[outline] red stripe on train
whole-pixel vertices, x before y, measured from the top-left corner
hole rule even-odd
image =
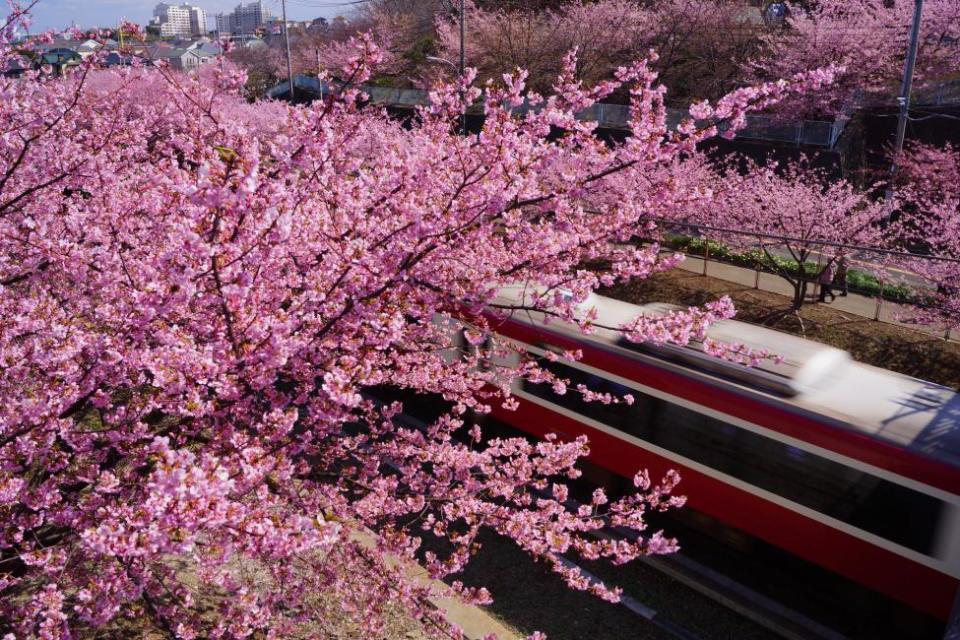
[[[955,494],[960,493],[960,470],[928,457],[848,428],[831,424],[750,396],[737,390],[729,390],[604,349],[584,340],[578,340],[515,321],[500,321],[490,318],[494,330],[510,338],[534,345],[545,343],[567,349],[580,349],[583,353],[583,363],[683,399],[852,458]]]
[[[958,584],[956,579],[756,496],[692,469],[688,468],[532,402],[518,398],[520,405],[516,411],[507,411],[495,405],[493,415],[539,438],[552,431],[565,440],[587,434],[590,444],[590,460],[628,478],[643,468],[649,469],[652,480],[658,479],[669,469],[675,469],[683,476],[679,492],[688,496],[688,505],[724,522],[935,617],[947,620]]]

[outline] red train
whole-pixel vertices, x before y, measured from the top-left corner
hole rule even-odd
[[[630,393],[637,399],[632,405],[585,403],[576,392],[558,396],[547,385],[517,382],[514,391],[520,403],[518,411],[495,410],[496,417],[537,437],[552,432],[569,439],[585,433],[590,439],[591,461],[627,478],[646,467],[654,477],[672,468],[680,472],[688,507],[937,619],[948,619],[960,582],[960,397],[948,388],[853,361],[845,352],[791,335],[735,321],[719,322],[708,331],[712,339],[766,349],[785,358],[781,364],[767,361],[751,369],[706,355],[698,343],[687,347],[640,345],[626,342],[618,332],[602,330],[588,337],[563,322],[543,325],[535,315],[519,314],[506,321],[495,320],[494,330],[531,354],[542,355],[548,350],[581,349],[584,358],[576,363],[540,361],[560,376],[599,392]],[[677,307],[660,304],[638,306],[594,295],[581,306],[597,308],[599,325],[619,326],[641,313],[659,315]],[[503,303],[518,303],[522,288],[502,290]]]

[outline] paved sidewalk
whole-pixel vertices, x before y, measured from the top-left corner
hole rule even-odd
[[[505,626],[496,618],[483,608],[466,604],[454,597],[434,598],[431,603],[436,607],[444,612],[447,620],[459,626],[468,640],[481,640],[492,634],[496,636],[497,640],[521,640],[519,636]],[[418,572],[414,570],[413,577],[421,582],[430,584],[439,589],[443,589],[447,586],[440,581],[432,579],[426,575],[426,571],[422,569]]]
[[[902,312],[900,305],[887,301],[881,301],[878,308],[878,299],[857,294],[851,293],[845,297],[838,296],[829,306],[839,311],[904,327],[942,337],[945,333],[939,329],[903,323],[896,319],[897,314]],[[706,274],[711,277],[786,296],[792,299],[793,289],[787,281],[773,274],[762,272],[758,276],[755,270],[714,261],[707,261]],[[688,255],[678,268],[700,274],[704,273],[704,258]],[[808,296],[814,298],[819,292],[814,282],[808,286]],[[809,302],[807,304],[822,304]]]

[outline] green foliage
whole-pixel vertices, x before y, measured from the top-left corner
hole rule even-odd
[[[883,285],[881,293],[880,283],[874,275],[855,270],[850,270],[847,275],[848,289],[871,296],[881,295],[884,299],[905,303],[914,302],[921,296],[920,292],[915,291],[904,285]]]
[[[278,80],[276,76],[270,73],[255,69],[248,69],[247,81],[245,87],[247,98],[252,102],[262,98],[271,87],[275,85]]]
[[[393,76],[387,76],[379,76],[370,80],[367,84],[378,87],[393,88],[402,87],[406,86],[403,80]]]
[[[437,44],[435,38],[429,34],[425,34],[416,39],[412,44],[409,50],[403,53],[403,57],[415,65],[419,65],[425,63],[428,56],[433,56],[437,55]]]

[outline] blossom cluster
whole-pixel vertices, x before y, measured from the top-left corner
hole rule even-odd
[[[131,616],[177,639],[319,634],[332,616],[349,617],[368,634],[381,630],[387,606],[399,606],[432,629],[451,629],[426,603],[432,591],[403,574],[395,559],[421,560],[434,578],[458,573],[476,550],[479,531],[491,528],[550,565],[572,586],[615,599],[615,589],[591,583],[561,562],[567,551],[618,562],[675,549],[674,541],[645,531],[644,513],[677,505],[674,474],[657,483],[640,477],[636,494],[614,501],[598,495],[588,514],[567,510],[561,488],[544,497],[548,487],[579,475],[575,463],[588,451],[586,441],[503,439],[461,438],[468,408],[483,412],[490,388],[506,404],[515,375],[537,376],[537,365],[491,366],[489,351],[449,359],[454,318],[469,317],[479,325],[471,343],[490,333],[481,316],[500,287],[531,281],[545,294],[529,307],[575,319],[577,305],[599,286],[652,273],[659,263],[656,248],[624,248],[624,243],[703,193],[675,175],[708,131],[671,132],[654,75],[643,61],[621,69],[618,82],[587,90],[574,80],[572,55],[550,98],[525,93],[522,73],[483,88],[486,120],[479,136],[459,137],[456,124],[464,85],[441,85],[417,121],[406,127],[363,105],[355,87],[315,105],[250,104],[242,97],[244,74],[225,62],[186,76],[161,67],[102,70],[92,58],[61,78],[40,70],[0,81],[0,459],[0,619],[17,637],[71,638]],[[631,95],[632,135],[620,145],[603,144],[574,114],[621,84]],[[633,339],[671,339],[701,333],[705,322],[731,312],[726,302],[655,326],[639,320],[628,329]],[[386,387],[418,399],[441,396],[452,408],[422,429],[401,420],[403,404],[376,400]],[[809,88],[815,81],[804,78],[725,101],[723,115],[735,121],[754,101]],[[380,54],[370,37],[353,41],[347,77],[363,83]],[[639,532],[635,542],[600,542],[588,534],[610,522]],[[517,119],[510,107],[526,98],[543,106]],[[447,552],[421,553],[423,538],[441,538]],[[0,34],[0,55],[12,55],[9,28]],[[486,602],[486,591],[461,589],[461,597]],[[370,529],[376,544],[361,541]]]
[[[921,255],[896,261],[902,272],[914,278],[918,275],[933,285],[933,289],[923,289],[917,292],[918,303],[903,310],[901,319],[918,324],[932,325],[951,330],[960,329],[960,148],[948,144],[940,148],[921,144],[912,144],[896,159],[897,169],[893,185],[897,210],[897,223],[891,229],[900,245]]]

